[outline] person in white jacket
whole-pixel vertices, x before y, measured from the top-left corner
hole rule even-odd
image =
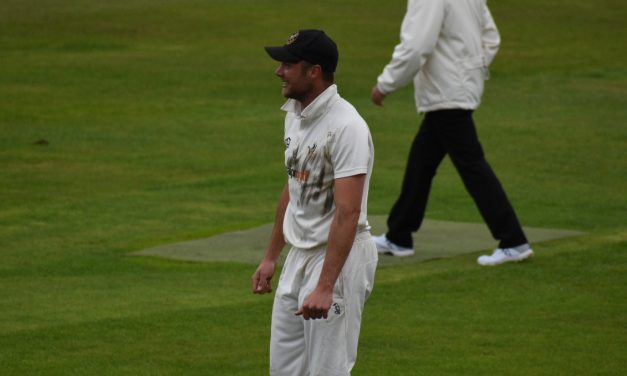
[[[420,228],[424,216],[433,177],[441,161],[448,154],[494,237],[500,243],[491,255],[480,256],[477,261],[482,265],[493,265],[530,258],[533,253],[513,208],[500,183],[484,156],[483,150],[478,138],[472,114],[480,103],[485,81],[488,77],[488,67],[497,53],[500,43],[500,36],[485,0],[409,0],[406,13],[401,26],[400,43],[395,47],[391,60],[385,67],[371,93],[372,103],[381,106],[386,96],[413,81],[417,111],[425,115],[410,151],[401,192],[389,215],[387,233],[373,238],[380,252],[400,256],[410,256],[414,254],[412,234]]]

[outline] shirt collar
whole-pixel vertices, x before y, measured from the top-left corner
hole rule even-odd
[[[303,109],[301,103],[294,99],[290,99],[280,108],[284,111],[293,113],[300,119],[315,118],[325,112],[327,106],[331,101],[331,100],[337,96],[337,85],[332,84],[314,99],[308,106]]]

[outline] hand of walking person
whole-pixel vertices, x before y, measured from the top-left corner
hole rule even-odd
[[[376,84],[372,89],[371,94],[371,99],[374,104],[378,106],[383,106],[383,102],[386,96],[385,94],[381,93]]]

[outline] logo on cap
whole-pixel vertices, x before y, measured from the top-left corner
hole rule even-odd
[[[287,43],[285,44],[289,45],[293,44],[297,39],[299,35],[299,32],[294,33],[296,34],[291,35],[288,39]]]

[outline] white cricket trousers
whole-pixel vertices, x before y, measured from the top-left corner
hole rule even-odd
[[[275,376],[348,376],[356,360],[362,312],[366,300],[372,291],[378,258],[376,247],[369,232],[365,231],[357,234],[350,253],[334,287],[333,300],[327,319],[307,320],[295,314],[306,298],[316,287],[325,257],[326,249],[307,250],[292,248],[289,253],[285,262],[276,292],[273,306],[270,348],[270,375]]]

